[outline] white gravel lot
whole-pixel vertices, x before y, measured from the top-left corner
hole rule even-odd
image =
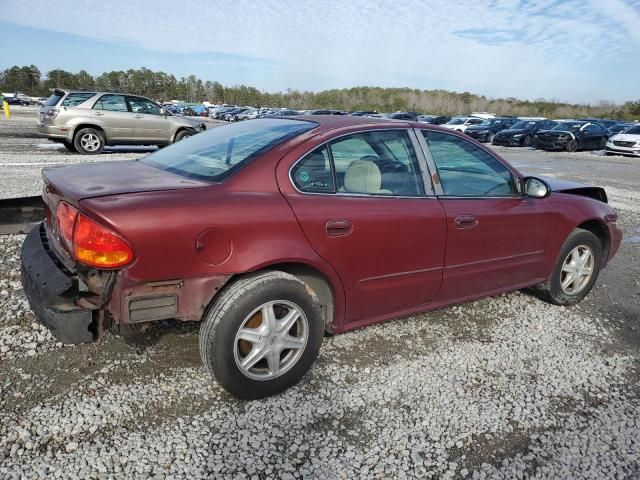
[[[317,362],[299,385],[275,397],[247,403],[231,398],[203,372],[197,348],[197,326],[166,323],[133,342],[109,334],[92,346],[63,347],[35,322],[21,288],[19,276],[19,248],[24,236],[0,236],[0,479],[44,478],[157,479],[208,478],[319,478],[332,479],[475,478],[555,478],[578,479],[640,478],[640,336],[638,331],[640,316],[640,242],[627,241],[615,261],[605,270],[594,293],[579,306],[567,309],[548,305],[525,293],[517,292],[326,338]],[[640,225],[638,188],[628,187],[640,174],[633,169],[602,179],[630,240]],[[552,174],[580,180],[594,174],[589,166],[573,168],[589,154],[569,158],[559,157]],[[547,171],[549,155],[504,149],[500,152],[534,170]],[[3,137],[0,143],[0,162],[28,162],[31,154],[7,153]],[[34,188],[17,180],[15,193]],[[41,140],[30,139],[30,149]],[[73,162],[87,159],[74,155]]]

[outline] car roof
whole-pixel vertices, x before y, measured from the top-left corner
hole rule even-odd
[[[450,129],[435,125],[422,123],[417,121],[403,120],[397,120],[381,117],[366,117],[346,115],[298,115],[281,117],[300,121],[312,121],[318,125],[313,131],[317,133],[330,130],[354,127],[361,127],[365,129],[369,127],[374,128],[388,127],[391,128],[414,128],[437,131],[449,134],[458,134]]]

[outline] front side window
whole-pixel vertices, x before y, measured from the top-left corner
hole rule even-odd
[[[340,138],[330,143],[330,148],[334,164],[337,191],[347,193],[388,195],[403,196],[418,196],[424,194],[424,190],[417,159],[408,134],[405,130],[380,131],[359,133]]]
[[[82,93],[71,93],[62,101],[61,106],[72,107],[76,106],[84,102],[89,99],[95,95],[95,93],[90,92]]]
[[[124,95],[108,94],[104,95],[94,104],[93,109],[100,110],[120,112],[127,112],[128,110]]]
[[[139,97],[128,97],[129,103],[131,107],[131,111],[134,113],[143,114],[161,115],[161,107],[149,100]]]
[[[308,154],[300,161],[296,164],[292,170],[292,178],[297,188],[302,192],[331,193],[335,192],[331,163],[327,146],[321,146]]]
[[[156,151],[140,160],[146,164],[181,175],[216,182],[222,181],[274,147],[317,126],[315,122],[272,118],[274,119],[259,119],[248,122],[240,122],[209,130],[181,141],[167,148]]]
[[[511,172],[501,162],[484,150],[459,137],[436,132],[422,131],[437,169],[444,195],[458,197],[477,197],[510,196],[519,195],[516,182]]]

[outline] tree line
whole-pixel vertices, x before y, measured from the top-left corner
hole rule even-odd
[[[34,65],[22,66],[17,65],[0,72],[0,91],[5,92],[22,92],[32,96],[47,96],[51,88],[58,88],[120,91],[145,96],[161,102],[175,100],[199,103],[206,100],[211,102],[264,107],[286,107],[294,109],[336,109],[348,111],[361,110],[384,112],[407,111],[445,115],[465,114],[475,111],[488,111],[499,115],[538,116],[553,118],[571,118],[589,116],[631,120],[640,118],[640,101],[618,104],[602,100],[596,104],[571,104],[554,100],[539,99],[532,101],[509,98],[492,98],[467,92],[458,93],[440,89],[428,90],[405,88],[385,88],[365,86],[314,92],[289,89],[283,92],[270,93],[261,91],[254,87],[244,85],[224,86],[218,81],[202,80],[194,75],[178,78],[171,74],[144,68],[105,72],[96,77],[83,70],[75,73],[60,69],[50,70],[45,75]]]

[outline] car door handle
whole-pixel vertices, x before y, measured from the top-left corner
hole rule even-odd
[[[102,116],[105,114],[101,112],[94,112],[94,115],[97,116]]]
[[[143,118],[143,116],[141,115],[134,115],[134,118],[141,119],[139,118]]]
[[[460,229],[468,229],[476,227],[478,224],[478,218],[473,215],[460,215],[455,218],[456,227]]]
[[[326,231],[328,236],[333,237],[337,237],[349,235],[353,230],[353,226],[351,222],[347,220],[333,220],[326,223]]]

